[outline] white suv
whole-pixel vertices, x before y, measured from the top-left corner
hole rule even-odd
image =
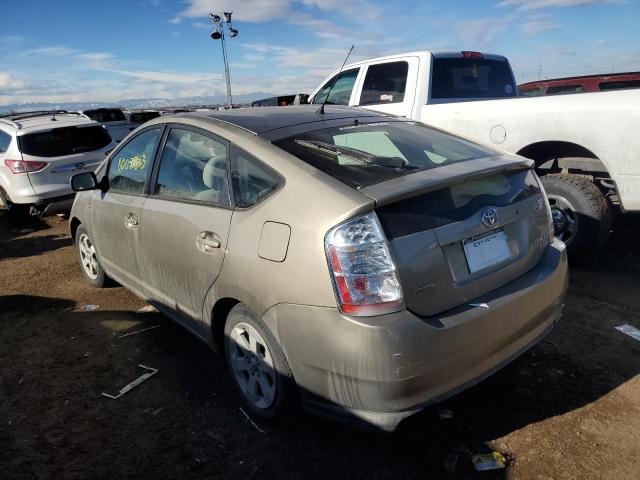
[[[74,194],[70,186],[70,177],[77,173],[95,170],[115,144],[106,129],[83,115],[60,110],[54,111],[25,112],[0,116],[0,209],[27,209],[34,214],[52,214],[69,210],[73,201]]]

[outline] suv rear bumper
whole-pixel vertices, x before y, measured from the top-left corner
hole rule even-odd
[[[347,317],[334,308],[281,304],[271,308],[263,317],[282,345],[307,408],[318,413],[344,417],[382,430],[393,431],[401,420],[430,404],[443,400],[480,381],[506,365],[533,346],[549,332],[560,318],[568,282],[567,258],[564,243],[554,240],[537,266],[508,284],[473,301],[478,306],[466,305],[429,318],[418,317],[408,311],[373,317]]]

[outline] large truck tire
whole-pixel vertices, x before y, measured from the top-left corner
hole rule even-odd
[[[581,176],[569,174],[553,174],[542,176],[541,180],[549,199],[553,217],[556,237],[565,242],[570,261],[579,262],[585,260],[605,243],[611,231],[613,215],[612,208],[604,195],[596,185],[587,178]]]

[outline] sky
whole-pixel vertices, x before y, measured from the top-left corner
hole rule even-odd
[[[640,0],[287,0],[0,0],[0,105],[33,102],[109,102],[137,98],[179,98],[225,94],[224,71],[220,42],[210,39],[209,12],[233,11],[233,24],[240,34],[228,43],[233,94],[247,94],[257,92],[284,94],[310,91],[332,71],[340,66],[352,43],[356,45],[349,61],[414,50],[450,51],[477,50],[505,55],[511,60],[518,83],[543,78],[584,74],[640,70]]]

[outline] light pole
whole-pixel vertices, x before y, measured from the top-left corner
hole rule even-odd
[[[227,30],[231,38],[237,37],[239,31],[232,27],[231,18],[232,12],[224,12],[224,20],[218,15],[210,13],[210,17],[213,28],[211,35],[212,40],[221,40],[225,70],[225,76],[227,92],[227,98],[228,108],[232,108],[232,99],[230,77],[227,53],[225,39],[225,30]]]

